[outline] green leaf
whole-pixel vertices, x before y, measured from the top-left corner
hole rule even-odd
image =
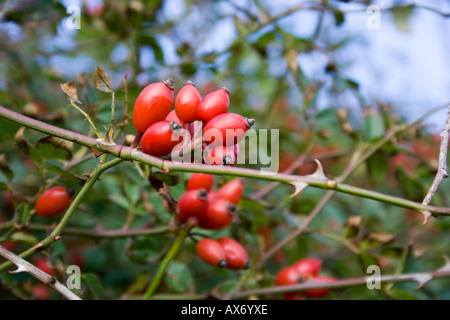
[[[10,168],[6,157],[5,154],[0,154],[0,171],[2,171],[2,172],[8,180],[9,181],[11,181],[13,177],[13,172]]]
[[[171,289],[176,292],[180,293],[185,292],[188,288],[192,286],[194,282],[193,277],[189,269],[186,265],[176,261],[175,261],[167,268],[167,276],[165,279],[165,284]]]
[[[410,19],[413,12],[414,7],[414,3],[410,5],[400,6],[395,6],[392,10],[393,15],[394,19],[394,23],[398,29],[405,32],[409,32],[411,30],[410,25]]]
[[[395,173],[398,180],[405,193],[407,198],[414,201],[422,201],[423,195],[427,193],[426,192],[423,187],[421,183],[419,183],[416,179],[409,177],[404,168],[398,166],[395,172]]]
[[[94,76],[94,84],[97,89],[104,92],[112,92],[112,85],[111,80],[109,76],[104,70],[99,67],[97,67],[96,72]]]
[[[113,194],[108,197],[111,201],[117,204],[126,210],[130,210],[129,209],[131,205],[127,199],[123,196],[119,194]]]
[[[356,91],[359,90],[359,83],[354,80],[350,79],[346,78],[348,79],[345,79],[345,80],[348,85],[348,87]]]
[[[417,300],[417,298],[411,293],[405,290],[397,289],[398,288],[393,288],[388,292],[390,296],[391,296],[398,300]]]
[[[191,76],[197,72],[197,67],[192,63],[184,63],[180,65],[181,70],[183,74],[187,76]]]
[[[251,232],[257,232],[261,226],[265,226],[269,223],[266,215],[264,211],[264,207],[261,203],[254,201],[246,199],[242,199],[239,204],[239,211],[245,211],[245,217],[250,221],[251,225]]]
[[[404,249],[403,248],[395,247],[387,247],[382,249],[380,255],[386,257],[398,259],[402,258],[404,251]]]
[[[370,176],[373,180],[376,183],[380,183],[386,180],[387,175],[389,170],[389,157],[382,153],[375,153],[366,162],[368,167]]]
[[[341,12],[337,12],[334,14],[336,26],[340,26],[345,20],[345,17],[343,13]]]
[[[73,143],[53,136],[46,136],[46,137],[39,139],[36,144],[36,148],[44,159],[51,159],[70,160],[72,156],[73,148]]]
[[[2,191],[7,190],[8,186],[6,183],[2,182],[0,182],[0,190]]]
[[[139,200],[141,195],[138,184],[133,182],[127,182],[124,187],[124,190],[127,198],[132,205],[133,205],[137,204],[138,200]]]
[[[26,155],[30,157],[30,159],[37,163],[38,165],[42,165],[43,162],[41,157],[39,153],[36,149],[32,147],[24,137],[24,135],[25,127],[21,127],[18,131],[15,136],[15,141],[17,145]]]
[[[32,246],[38,243],[38,242],[37,238],[30,234],[23,232],[19,231],[14,233],[13,233],[10,238],[10,240],[28,244]]]
[[[19,228],[28,225],[28,224],[30,217],[30,208],[28,204],[29,203],[21,202],[16,209],[14,219],[15,223]]]
[[[103,291],[101,283],[97,275],[93,273],[83,273],[81,277],[88,288],[93,295],[94,299],[98,300],[102,299],[103,295]]]
[[[367,109],[366,116],[365,114],[364,121],[364,130],[367,140],[372,141],[380,138],[384,135],[385,131],[385,123],[383,117],[373,109]]]
[[[223,282],[220,289],[220,292],[224,294],[234,293],[239,287],[240,282],[236,280],[227,280]]]
[[[75,182],[79,184],[84,185],[87,179],[87,177],[85,176],[81,176],[73,174],[57,166],[53,165],[46,167],[46,171],[50,172],[55,173],[71,181]]]
[[[158,257],[160,253],[161,248],[161,244],[155,238],[151,237],[145,237],[138,239],[134,240],[127,253],[132,260],[137,263],[144,264],[148,263],[149,261]]]
[[[57,242],[53,243],[51,247],[52,251],[51,251],[53,256],[55,257],[60,256],[64,254],[66,250],[63,241],[55,241]]]

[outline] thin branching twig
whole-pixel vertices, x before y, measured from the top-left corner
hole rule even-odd
[[[45,284],[53,288],[57,291],[64,297],[69,300],[81,300],[81,298],[76,295],[54,277],[48,274],[26,261],[21,258],[0,245],[0,255],[7,259],[17,266],[16,270],[9,272],[14,273],[26,272],[33,276]]]
[[[447,116],[445,125],[441,133],[441,140],[439,158],[439,165],[437,173],[431,186],[425,198],[422,203],[428,205],[431,201],[440,183],[444,178],[448,178],[447,160],[448,146],[449,142],[450,126],[450,104]]]

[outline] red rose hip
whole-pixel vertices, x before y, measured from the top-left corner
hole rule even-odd
[[[202,188],[209,192],[212,188],[214,183],[214,175],[210,174],[202,173],[193,173],[190,178],[189,178],[187,183],[186,190],[191,190],[202,189]]]
[[[208,203],[207,209],[203,219],[200,220],[199,227],[206,229],[210,229],[215,230],[221,229],[231,224],[236,212],[236,206],[228,201],[221,199],[216,199]]]
[[[205,238],[201,240],[196,244],[196,250],[197,254],[201,260],[210,265],[216,267],[225,267],[227,263],[226,262],[226,256],[225,252],[220,244],[215,240],[209,238]]]
[[[175,112],[175,110],[172,110],[167,116],[165,119],[167,121],[173,121],[177,123],[181,124],[182,128],[185,128],[186,126],[186,125],[183,121],[178,118]]]
[[[220,145],[232,147],[242,140],[245,136],[246,131],[255,123],[255,120],[246,118],[238,114],[232,113],[227,113],[225,114],[221,114],[213,118],[207,122],[204,128],[204,143],[209,144]]]
[[[307,279],[312,276],[317,276],[321,268],[321,262],[319,259],[311,258],[306,258],[299,261],[293,265],[293,266],[301,276]]]
[[[249,267],[249,265],[247,253],[240,243],[230,238],[222,237],[217,240],[220,244],[225,252],[226,256],[227,268],[235,270],[238,270]]]
[[[144,88],[139,95],[135,103],[133,111],[133,122],[134,126],[139,133],[144,133],[149,126],[159,121],[164,120],[169,113],[173,105],[174,99],[174,87],[172,78],[162,82],[153,83]]]
[[[180,198],[178,202],[178,210],[179,210],[177,218],[180,223],[184,223],[191,217],[195,217],[199,223],[203,219],[207,209],[208,204],[207,199],[208,195],[204,188],[197,190],[191,190],[184,193]]]
[[[205,163],[211,165],[219,165],[234,166],[236,160],[234,152],[229,148],[224,146],[217,146],[208,151],[205,158]]]
[[[74,189],[59,186],[48,189],[40,195],[36,202],[35,206],[35,210],[36,214],[42,217],[50,218],[60,214],[66,210],[70,206],[74,193]]]
[[[304,292],[305,295],[311,298],[320,298],[325,296],[329,294],[331,291],[327,289],[316,289],[312,290],[309,290]],[[323,283],[331,283],[336,281],[336,279],[332,277],[324,276],[318,276],[314,278],[314,282],[315,281]]]
[[[300,276],[297,271],[294,267],[287,267],[283,269],[277,274],[275,281],[275,285],[278,286],[291,285],[296,284],[299,282]]]
[[[179,92],[175,100],[175,110],[176,114],[180,120],[187,122],[191,122],[197,120],[197,111],[201,101],[201,96],[195,86],[192,82],[188,81]]]
[[[164,156],[170,154],[175,146],[178,144],[183,130],[181,124],[173,121],[160,121],[151,125],[145,132],[142,138],[141,143],[141,147],[143,152],[154,156]]]
[[[218,191],[218,198],[226,200],[236,205],[238,204],[241,199],[243,195],[244,189],[244,185],[241,179],[237,178],[228,182],[221,187]]]
[[[229,97],[229,92],[227,88],[222,88],[212,92],[205,96],[198,107],[196,118],[205,122],[207,122],[213,118],[219,115],[227,112],[230,104]]]

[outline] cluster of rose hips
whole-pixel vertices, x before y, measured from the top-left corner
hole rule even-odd
[[[225,88],[221,88],[206,95],[203,99],[194,84],[188,81],[174,99],[174,84],[172,78],[168,80],[151,84],[143,89],[136,100],[133,112],[133,123],[138,133],[142,134],[141,149],[145,153],[156,156],[167,156],[177,150],[179,154],[184,152],[184,148],[189,144],[189,151],[200,149],[202,153],[202,161],[208,164],[225,165],[234,165],[239,151],[238,142],[243,139],[247,130],[253,125],[255,121],[234,113],[227,113],[230,104],[229,91]],[[173,104],[175,108],[171,111]]]
[[[184,223],[189,219],[193,219],[198,227],[203,229],[216,230],[222,229],[230,225],[234,217],[236,210],[236,206],[242,197],[244,189],[243,183],[240,178],[234,179],[226,183],[217,191],[212,191],[214,180],[214,176],[210,174],[198,173],[193,173],[186,183],[186,191],[180,198],[178,202],[178,214],[177,219],[179,223]],[[208,238],[204,238],[196,243],[196,251],[199,257],[208,264],[217,267],[225,267],[236,270],[248,267],[248,258],[245,249],[235,240],[228,238],[222,238],[215,240]]]
[[[322,263],[319,259],[311,258],[306,258],[301,260],[300,260],[293,265],[282,269],[277,275],[275,281],[275,285],[280,286],[297,284],[312,280],[317,282],[328,283],[336,281],[335,278],[327,276],[319,276],[318,274],[321,268]],[[315,289],[313,290],[309,290],[304,292],[305,295],[310,298],[319,298],[327,295],[331,292],[326,289]],[[288,300],[300,299],[297,293],[285,293],[284,298]]]

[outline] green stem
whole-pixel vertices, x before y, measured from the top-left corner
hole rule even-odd
[[[20,254],[19,257],[26,258],[46,248],[58,240],[60,235],[70,219],[78,207],[84,197],[90,190],[102,173],[108,169],[122,162],[123,160],[119,158],[118,158],[106,163],[98,165],[93,172],[91,177],[85,184],[72,202],[62,218],[51,234],[34,246]],[[0,265],[0,272],[4,271],[13,265],[11,262],[7,262]]]
[[[262,174],[260,170],[234,167],[229,167],[209,165],[186,163],[177,163],[161,159],[144,153],[136,149],[120,145],[110,145],[104,144],[94,138],[53,126],[17,113],[1,106],[0,107],[0,117],[16,123],[36,130],[51,135],[86,146],[86,147],[110,154],[124,160],[132,160],[164,170],[168,171],[209,173],[217,175],[226,175],[240,177],[244,177],[281,182],[288,184],[303,182],[313,187],[324,189],[330,189],[371,199],[396,205],[401,207],[408,208],[419,211],[427,211],[432,213],[436,216],[450,216],[450,207],[440,207],[427,205],[373,191],[347,185],[325,178],[274,173],[268,174]],[[402,131],[411,125],[402,127]],[[439,109],[434,109],[427,114],[429,114]]]
[[[97,228],[92,229],[74,228],[68,227],[64,228],[61,234],[75,236],[98,239],[112,239],[125,238],[137,236],[149,236],[167,233],[171,229],[167,226],[162,226],[153,228],[137,227],[132,229],[126,230],[119,229],[117,230],[108,230]],[[35,224],[30,224],[26,229],[30,231],[45,232],[49,230],[49,226],[45,225]],[[0,224],[0,230],[7,230],[13,227],[12,231],[15,231],[13,223],[10,222],[6,223]],[[10,238],[0,239],[6,241]]]
[[[161,263],[157,271],[147,289],[143,297],[143,300],[150,300],[150,299],[156,290],[163,278],[166,270],[171,262],[178,254],[183,244],[186,237],[187,237],[192,226],[189,221],[180,229],[176,238],[168,250]]]

